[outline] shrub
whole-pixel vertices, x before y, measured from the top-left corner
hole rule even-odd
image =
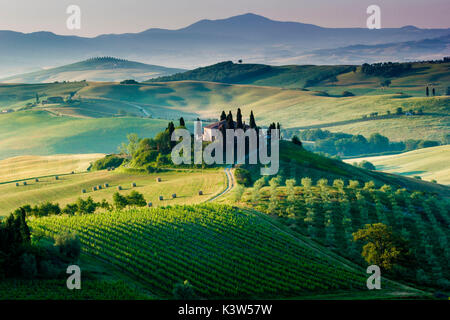
[[[375,164],[374,166],[371,162],[365,160],[358,164],[359,167],[369,170],[376,170]]]
[[[237,183],[238,183],[247,187],[251,186],[252,182],[252,180],[250,172],[246,169],[240,167],[235,170],[235,175]]]
[[[301,141],[298,137],[294,135],[292,138],[292,143],[296,144],[294,145],[302,146],[302,142]]]
[[[76,234],[66,232],[61,235],[57,235],[55,238],[55,245],[58,249],[60,254],[61,254],[72,262],[78,260],[81,250],[81,242]]]
[[[124,160],[125,159],[116,155],[108,155],[103,158],[96,161],[94,163],[92,166],[93,171],[94,170],[103,170],[111,167],[115,168],[120,166],[123,162]]]
[[[36,259],[34,255],[30,253],[24,253],[21,257],[20,267],[21,269],[21,275],[25,278],[31,279],[35,277],[37,274],[37,270]]]
[[[193,288],[187,280],[186,279],[183,283],[179,283],[174,286],[173,293],[174,299],[179,300],[192,300],[197,299],[197,297]]]

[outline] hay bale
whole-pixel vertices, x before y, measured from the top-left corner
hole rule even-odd
[[[83,193],[86,193],[86,189],[82,189],[81,192],[81,193],[85,194]]]
[[[177,197],[176,194],[172,194],[172,198],[175,199]]]
[[[108,182],[107,184],[106,182],[104,185],[105,188],[108,188],[109,186]]]
[[[97,189],[97,187],[95,186],[91,189],[94,191],[98,190]]]
[[[199,194],[200,196],[204,194],[203,193],[201,190],[198,192],[198,196]]]
[[[103,186],[99,185],[97,186],[98,190],[101,190],[103,188],[101,187]]]
[[[161,178],[159,177],[157,177],[156,180],[157,182],[161,182]]]
[[[119,186],[117,188],[119,191],[123,189],[121,188],[123,187]]]
[[[159,196],[159,200],[162,201],[163,201],[163,196]]]
[[[152,207],[152,202],[148,202],[147,206],[150,207]]]
[[[132,187],[136,187],[136,183],[133,182],[132,185]]]
[[[37,178],[36,177],[35,182],[39,182],[39,179]]]
[[[25,182],[24,180],[23,185],[26,186],[27,184],[26,180]]]
[[[19,183],[16,183],[16,187],[19,187]]]
[[[57,176],[55,176],[55,180],[59,180],[59,177]]]

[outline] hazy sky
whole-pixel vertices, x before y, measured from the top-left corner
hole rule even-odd
[[[0,30],[12,30],[24,32],[43,31],[50,31],[60,34],[70,34],[82,36],[93,36],[105,33],[139,32],[152,27],[175,29],[186,26],[201,19],[218,19],[250,12],[276,20],[305,22],[327,27],[366,27],[366,8],[372,4],[380,5],[382,27],[400,27],[406,25],[413,25],[424,28],[450,28],[450,0],[0,0]],[[81,30],[67,30],[66,25],[67,16],[66,9],[71,3],[81,7]]]

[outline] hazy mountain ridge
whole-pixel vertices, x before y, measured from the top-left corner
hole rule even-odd
[[[154,65],[150,65],[138,62],[108,57],[98,57],[54,68],[8,77],[0,80],[0,82],[13,83],[41,83],[59,81],[78,81],[82,80],[93,81],[118,81],[126,79],[134,79],[140,81],[148,79],[148,76],[155,77],[166,76],[185,71],[184,69],[178,69],[170,68]]]
[[[352,45],[371,45],[420,40],[440,37],[450,34],[450,29],[421,29],[409,26],[401,28],[388,28],[377,30],[371,30],[363,28],[325,28],[308,24],[276,21],[253,14],[245,14],[224,19],[214,20],[202,20],[184,28],[173,30],[153,28],[139,33],[107,34],[91,38],[58,35],[48,32],[23,33],[10,31],[0,31],[0,76],[4,77],[44,67],[71,63],[75,60],[82,60],[95,56],[119,56],[126,59],[159,65],[167,65],[184,68],[192,68],[202,65],[211,64],[218,61],[243,59],[249,63],[285,64],[292,59],[299,64],[313,63],[315,58],[311,51],[322,49],[332,49]],[[325,64],[345,63],[346,57],[338,57],[320,60]],[[414,58],[414,50],[412,49],[410,58]]]

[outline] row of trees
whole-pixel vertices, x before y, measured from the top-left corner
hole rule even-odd
[[[349,181],[347,185],[340,179],[335,179],[330,187],[328,179],[319,179],[314,187],[311,178],[301,178],[301,187],[296,187],[294,179],[286,179],[284,187],[280,188],[282,181],[277,177],[269,180],[263,178],[256,181],[253,188],[246,194],[235,195],[235,201],[245,201],[262,211],[277,215],[294,230],[307,235],[357,263],[376,264],[393,276],[401,279],[414,281],[426,285],[450,288],[448,265],[450,258],[448,227],[450,220],[450,204],[444,199],[419,192],[409,192],[404,189],[396,189],[386,184],[377,190],[373,181],[366,182],[361,188],[359,181]]]
[[[81,249],[80,241],[76,235],[64,233],[54,238],[54,244],[42,244],[38,241],[31,241],[31,233],[26,221],[26,212],[24,208],[20,208],[8,216],[4,221],[0,221],[0,279],[13,277],[32,278],[54,278],[59,276],[64,273],[64,268],[68,262],[73,262],[78,259]]]
[[[308,130],[304,130],[299,133],[299,139],[306,141],[315,141],[314,146],[308,147],[313,149],[313,151],[322,152],[331,155],[338,155],[351,156],[374,153],[381,153],[391,151],[408,151],[423,148],[437,146],[441,143],[437,141],[425,140],[415,140],[411,139],[400,142],[392,142],[386,137],[378,133],[371,134],[368,139],[361,135],[355,135],[343,133],[334,133],[327,130],[315,129],[310,129]]]
[[[142,194],[134,190],[127,195],[122,195],[117,192],[113,195],[113,203],[111,204],[104,199],[98,202],[93,200],[90,196],[86,199],[78,198],[76,202],[67,204],[62,210],[58,203],[46,202],[31,207],[30,205],[25,205],[16,210],[14,214],[20,216],[21,212],[27,216],[41,217],[53,215],[66,214],[71,215],[80,214],[92,214],[98,209],[103,209],[107,211],[115,209],[122,209],[128,206],[137,206],[141,207],[146,206],[147,202]]]

